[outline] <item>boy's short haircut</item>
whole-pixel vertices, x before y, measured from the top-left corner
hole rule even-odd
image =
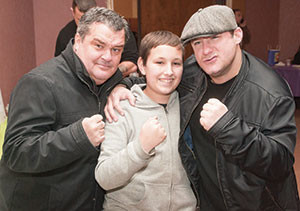
[[[148,57],[150,53],[151,49],[161,45],[168,45],[174,47],[178,47],[182,52],[182,58],[184,55],[184,48],[179,37],[173,33],[169,31],[153,31],[144,36],[144,37],[141,42],[139,49],[139,55],[142,59],[143,60],[143,64],[146,65]]]

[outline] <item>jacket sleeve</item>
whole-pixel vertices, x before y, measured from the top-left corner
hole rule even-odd
[[[130,76],[131,77],[127,77],[123,78],[121,82],[119,83],[125,85],[127,89],[132,89],[130,88],[136,84],[142,84],[146,83],[145,80],[145,78],[144,77],[140,77]]]
[[[127,122],[126,118],[119,116],[118,122],[111,123],[111,124],[107,122],[105,128],[105,139],[101,146],[101,150],[100,155],[98,159],[98,163],[95,170],[95,177],[100,186],[104,189],[107,190],[113,189],[121,186],[127,183],[131,179],[134,174],[147,165],[152,154],[148,154],[142,150],[139,139],[135,139],[133,134],[134,130],[131,122],[131,124]]]
[[[93,153],[97,151],[89,141],[82,127],[81,120],[65,126],[58,129],[54,129],[57,121],[58,112],[55,103],[56,99],[51,90],[53,89],[48,81],[37,75],[29,73],[21,79],[15,88],[11,96],[8,117],[8,123],[6,131],[3,155],[2,159],[12,171],[26,173],[40,173],[49,171],[63,167],[69,164],[83,156]]]
[[[267,113],[260,115],[265,115],[260,125],[256,125],[252,123],[246,122],[235,116],[232,112],[228,111],[211,129],[209,133],[215,137],[217,147],[222,151],[226,159],[231,160],[236,160],[241,169],[251,172],[265,179],[272,180],[277,180],[287,175],[292,168],[294,161],[293,153],[296,142],[296,129],[294,117],[295,106],[292,97],[279,97],[276,101],[269,109]]]

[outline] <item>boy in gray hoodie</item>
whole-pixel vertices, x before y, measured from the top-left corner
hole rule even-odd
[[[147,84],[133,86],[131,90],[136,99],[136,106],[131,106],[128,101],[121,101],[121,107],[125,112],[125,116],[120,116],[117,122],[110,123],[106,122],[105,131],[105,139],[101,146],[101,151],[95,171],[96,180],[108,192],[105,196],[104,210],[141,210],[148,211],[174,210],[178,211],[182,210],[191,211],[196,209],[196,200],[180,158],[178,151],[178,144],[180,124],[179,98],[176,89],[181,79],[183,68],[183,47],[178,36],[168,31],[158,31],[147,34],[143,39],[140,46],[140,56],[138,60],[139,69],[146,78]]]

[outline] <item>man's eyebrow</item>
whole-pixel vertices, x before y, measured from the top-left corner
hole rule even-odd
[[[125,46],[125,44],[122,44],[114,46],[115,47],[120,47],[121,48]]]
[[[107,44],[105,42],[97,38],[94,38],[93,40],[94,42],[98,42],[102,44]]]
[[[102,44],[107,45],[107,43],[97,38],[94,38],[93,41],[98,42]],[[125,42],[124,44],[118,44],[111,46],[114,47],[115,49],[115,47],[119,48],[123,48],[125,46]]]

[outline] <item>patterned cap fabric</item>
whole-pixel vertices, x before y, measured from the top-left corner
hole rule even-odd
[[[201,8],[195,13],[194,13],[186,24],[182,32],[181,37],[181,41],[185,44],[194,39],[200,37],[205,37],[210,36],[228,31],[234,30],[238,27],[236,21],[234,13],[232,9],[226,6],[222,5],[214,5],[205,8]]]

